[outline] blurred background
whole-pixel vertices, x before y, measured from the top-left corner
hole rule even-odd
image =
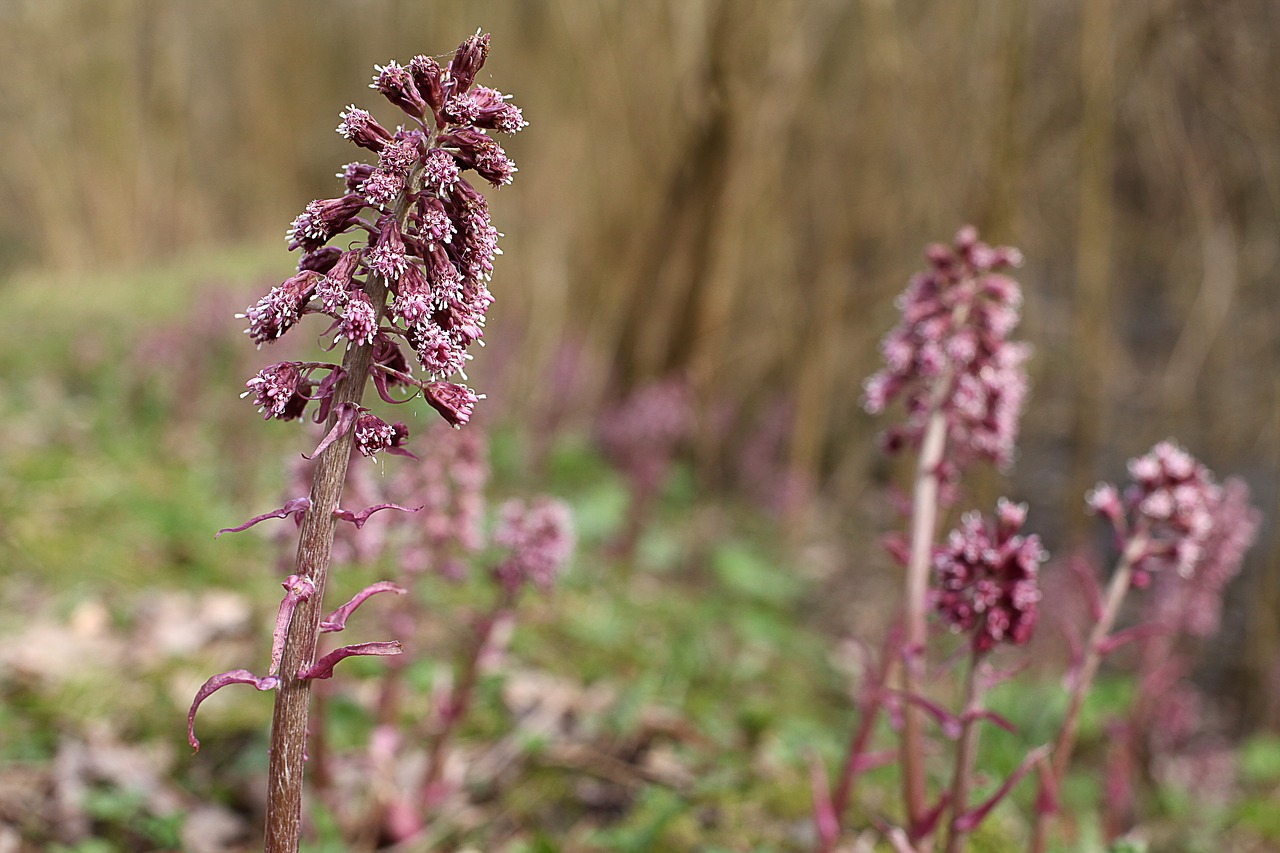
[[[1090,541],[1098,527],[1082,514],[1082,492],[1164,437],[1175,437],[1219,474],[1246,478],[1265,519],[1203,676],[1244,728],[1280,724],[1280,548],[1275,520],[1280,473],[1280,51],[1280,7],[1270,0],[1151,0],[1145,3],[912,0],[478,0],[466,3],[311,0],[185,3],[156,0],[3,0],[0,12],[0,296],[56,319],[58,306],[114,299],[99,277],[161,268],[137,306],[139,324],[154,299],[193,304],[231,279],[270,283],[292,270],[282,233],[308,200],[337,194],[336,168],[358,155],[334,131],[342,105],[357,103],[389,116],[366,87],[374,63],[452,47],[480,25],[494,37],[482,80],[514,94],[531,126],[505,146],[521,168],[515,185],[489,194],[505,248],[493,284],[499,300],[473,378],[505,421],[541,424],[581,421],[651,383],[674,379],[689,390],[697,425],[682,451],[700,489],[757,496],[779,512],[798,541],[824,536],[866,550],[886,519],[869,507],[895,472],[878,455],[878,423],[860,411],[861,381],[878,367],[877,341],[896,319],[892,300],[922,263],[921,248],[972,222],[988,240],[1021,248],[1026,308],[1021,337],[1034,345],[1033,386],[1016,467],[983,475],[973,492],[980,506],[1005,493],[1032,503],[1032,524],[1056,552]],[[6,326],[19,341],[36,329],[12,315]],[[225,331],[227,315],[209,311],[201,322]]]

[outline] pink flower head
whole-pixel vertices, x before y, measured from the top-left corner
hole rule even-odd
[[[470,95],[475,106],[477,114],[473,124],[478,127],[496,130],[507,133],[515,133],[527,126],[520,109],[509,102],[510,96],[493,89],[485,87],[475,87]]]
[[[379,155],[379,169],[406,178],[419,161],[422,148],[422,135],[417,132],[405,132],[397,135],[395,141],[387,145]]]
[[[396,290],[396,296],[393,305],[393,312],[400,317],[411,333],[418,327],[429,320],[434,310],[430,283],[415,261],[407,264],[403,274],[400,278]]]
[[[973,649],[984,654],[1001,641],[1019,646],[1029,640],[1037,620],[1040,595],[1038,584],[1039,565],[1046,558],[1037,535],[1023,536],[1020,532],[1026,517],[1026,505],[1012,503],[1002,498],[998,503],[995,521],[986,521],[976,512],[967,513],[935,555],[934,564],[940,584],[935,594],[935,607],[942,619],[955,632],[973,632]]]
[[[274,288],[253,306],[249,307],[243,317],[250,321],[246,331],[257,345],[275,340],[298,322],[308,301],[324,276],[311,270],[303,270]]]
[[[451,426],[459,427],[466,424],[473,414],[475,405],[481,397],[465,386],[445,381],[439,381],[429,384],[423,391],[428,403],[439,412]]]
[[[369,176],[359,187],[360,191],[369,203],[381,209],[387,209],[392,207],[396,200],[405,189],[406,185],[404,176],[378,167]]]
[[[374,65],[376,72],[370,87],[384,95],[387,99],[410,115],[420,119],[424,116],[427,106],[418,90],[410,71],[391,60],[386,66]]]
[[[509,556],[495,568],[495,574],[506,587],[514,589],[529,582],[541,589],[548,589],[565,565],[574,547],[574,538],[571,512],[564,503],[547,498],[541,498],[527,505],[523,501],[513,500],[503,505],[499,525],[494,535],[494,544],[510,550]]]
[[[246,383],[248,389],[243,396],[253,393],[255,404],[264,415],[264,419],[279,418],[287,420],[304,379],[297,362],[282,362],[263,369]],[[305,399],[301,402],[305,407]]]
[[[603,412],[596,427],[597,441],[607,457],[631,478],[642,492],[651,492],[661,485],[681,444],[689,438],[695,425],[693,399],[688,383],[682,377],[673,377],[643,386]]]
[[[402,566],[411,573],[433,571],[455,578],[464,577],[472,556],[484,546],[485,489],[489,475],[487,441],[483,429],[452,430],[439,423],[431,430],[417,464],[398,465],[393,476],[387,479],[389,497],[399,502],[421,508],[413,524],[414,538],[401,553]]]
[[[416,209],[416,219],[423,237],[427,239],[429,244],[450,242],[457,229],[440,200],[433,196],[421,196]]]
[[[461,126],[467,126],[475,124],[480,116],[480,108],[474,97],[469,93],[460,93],[448,96],[440,111],[441,117],[449,124]]]
[[[451,150],[459,163],[464,167],[471,168],[495,186],[510,184],[517,169],[500,145],[482,131],[472,128],[464,128],[440,138],[441,143]]]
[[[439,304],[445,304],[449,301],[459,297],[463,279],[442,246],[438,244],[427,254],[427,273],[431,283],[431,288],[435,301]]]
[[[307,205],[303,213],[296,217],[286,235],[291,247],[300,247],[308,251],[316,249],[347,228],[366,205],[366,199],[359,194],[351,193],[339,198],[314,200]]]
[[[1164,603],[1172,612],[1160,621],[1171,622],[1189,634],[1202,637],[1210,636],[1216,632],[1220,623],[1226,586],[1240,571],[1245,554],[1254,542],[1261,519],[1261,513],[1251,505],[1248,486],[1242,479],[1232,477],[1223,482],[1221,496],[1212,510],[1213,522],[1211,531],[1204,544],[1202,558],[1191,578],[1174,581],[1171,598]]]
[[[377,317],[375,309],[368,295],[362,290],[357,288],[351,291],[338,323],[338,337],[347,339],[350,344],[368,344],[372,342],[377,331]]]
[[[416,327],[411,331],[410,340],[424,368],[434,378],[446,378],[456,373],[462,372],[466,362],[470,357],[463,348],[439,327],[432,322],[426,322]]]
[[[394,217],[388,215],[381,218],[378,223],[379,232],[374,249],[369,253],[367,261],[369,268],[389,282],[397,282],[405,271],[408,264],[405,246],[400,229]]]
[[[341,122],[336,130],[343,137],[362,147],[377,153],[394,137],[368,112],[351,105],[340,114]]]
[[[1151,574],[1170,567],[1184,578],[1190,578],[1207,559],[1211,542],[1217,534],[1214,572],[1225,571],[1228,563],[1233,574],[1253,533],[1246,491],[1242,500],[1233,500],[1230,510],[1220,511],[1224,491],[1215,481],[1210,470],[1171,440],[1157,444],[1149,453],[1128,462],[1132,481],[1122,492],[1110,484],[1101,484],[1086,497],[1090,508],[1107,518],[1125,545],[1142,536],[1146,546],[1134,561],[1134,585],[1145,586]]]
[[[361,454],[367,457],[372,457],[377,453],[392,446],[395,435],[395,431],[391,425],[371,413],[365,412],[357,417],[354,427],[354,433],[355,445]]]
[[[440,191],[446,191],[453,187],[460,179],[460,171],[458,163],[450,153],[438,148],[429,150],[425,158],[423,172],[423,184],[430,189]]]
[[[866,380],[864,401],[867,411],[877,415],[899,396],[905,399],[908,421],[890,432],[886,440],[889,450],[919,442],[934,406],[946,416],[948,431],[948,459],[957,466],[982,457],[1006,466],[1013,458],[1019,419],[1028,384],[1024,364],[1030,353],[1027,345],[1007,340],[1018,320],[1021,298],[1018,283],[997,271],[1020,264],[1022,256],[1014,248],[990,246],[978,240],[976,230],[968,226],[957,233],[953,247],[933,245],[925,252],[931,269],[914,277],[898,301],[903,320],[881,341],[886,367]]]

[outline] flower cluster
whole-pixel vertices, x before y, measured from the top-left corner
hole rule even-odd
[[[934,563],[939,582],[935,597],[935,608],[947,625],[955,632],[973,632],[973,649],[984,654],[1002,641],[1019,646],[1028,641],[1037,621],[1040,596],[1038,582],[1039,566],[1046,556],[1037,535],[1024,536],[1019,533],[1026,519],[1026,505],[1012,503],[1002,498],[998,503],[994,522],[986,522],[978,512],[966,513],[959,529],[951,531],[945,545],[935,554]]]
[[[980,241],[973,227],[960,229],[952,247],[935,243],[925,253],[931,269],[915,276],[897,302],[903,319],[881,342],[886,366],[865,382],[865,409],[877,415],[896,398],[904,397],[909,420],[889,433],[885,445],[891,451],[920,441],[931,414],[939,411],[947,418],[948,460],[957,466],[982,457],[1004,466],[1012,460],[1027,382],[1024,363],[1029,355],[1029,346],[1008,340],[1019,319],[1021,293],[1017,282],[998,271],[1021,264],[1021,254],[1014,248],[990,246]]]
[[[1260,521],[1260,512],[1249,504],[1249,488],[1240,478],[1229,478],[1222,484],[1221,497],[1211,510],[1212,526],[1205,543],[1201,560],[1190,577],[1168,574],[1158,579],[1149,606],[1149,618],[1170,630],[1198,637],[1208,637],[1217,631],[1221,620],[1226,585],[1239,573],[1245,554],[1254,541]]]
[[[1133,554],[1134,584],[1141,587],[1149,583],[1151,574],[1165,568],[1173,568],[1184,577],[1190,577],[1202,561],[1215,526],[1215,510],[1222,498],[1222,489],[1205,466],[1171,440],[1158,443],[1147,455],[1130,460],[1128,468],[1133,480],[1122,492],[1113,484],[1101,483],[1088,494],[1086,500],[1091,509],[1109,520],[1122,543],[1141,543],[1141,553]],[[1240,547],[1237,552],[1242,555],[1245,547]]]
[[[688,383],[679,377],[673,377],[641,387],[601,415],[597,428],[597,439],[604,453],[628,475],[641,491],[650,492],[660,487],[679,445],[689,437],[694,425],[693,403]]]
[[[509,550],[509,556],[495,567],[494,575],[507,589],[515,589],[528,581],[543,590],[548,589],[566,563],[574,545],[571,511],[562,502],[546,498],[540,498],[528,504],[519,500],[508,501],[501,509],[501,520],[493,538],[495,544]]]
[[[372,87],[405,114],[408,123],[389,130],[370,113],[353,105],[342,112],[339,134],[376,156],[376,164],[350,163],[339,173],[347,190],[338,197],[311,201],[286,234],[291,248],[303,251],[295,274],[246,310],[247,332],[259,346],[276,340],[308,314],[327,315],[333,343],[375,348],[371,373],[384,401],[402,403],[390,393],[398,387],[419,393],[454,427],[467,423],[480,396],[450,379],[464,376],[469,347],[482,338],[486,312],[494,300],[488,288],[500,234],[492,225],[486,200],[466,178],[469,170],[496,187],[510,183],[517,168],[488,131],[515,133],[526,125],[521,112],[499,91],[474,84],[489,52],[489,36],[478,33],[462,44],[445,68],[428,56],[416,56],[406,65],[377,66]],[[246,385],[266,418],[299,419],[310,401],[319,402],[316,420],[327,418],[336,381],[313,382],[310,375],[322,369],[338,375],[338,365],[285,362],[266,368]],[[361,451],[370,455],[403,443],[399,428],[363,410],[346,428],[355,429]],[[351,232],[364,237],[339,247],[326,244]],[[415,377],[403,348],[411,349],[424,374]]]

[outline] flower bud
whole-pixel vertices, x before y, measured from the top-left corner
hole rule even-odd
[[[340,114],[341,122],[336,130],[341,135],[359,146],[375,152],[380,152],[393,137],[371,114],[364,110],[351,105]]]
[[[452,94],[466,92],[471,86],[477,73],[483,66],[489,53],[490,35],[478,32],[460,45],[449,65],[449,77],[452,84]]]
[[[371,413],[365,412],[357,418],[354,427],[354,440],[357,450],[366,457],[372,457],[377,453],[392,446],[394,431],[391,425]]]
[[[416,55],[410,62],[408,67],[418,91],[427,105],[434,111],[439,111],[444,101],[443,87],[441,79],[441,68],[434,58],[421,55]]]
[[[451,426],[458,427],[467,423],[474,412],[475,405],[481,398],[465,386],[445,381],[438,381],[430,384],[424,390],[424,395],[428,403],[439,412]]]
[[[379,231],[375,247],[369,254],[367,263],[371,270],[389,283],[398,281],[405,271],[408,264],[405,247],[397,221],[393,216],[385,215],[378,222]]]
[[[281,336],[299,320],[304,308],[323,276],[312,270],[303,270],[273,289],[256,304],[247,309],[243,316],[249,320],[247,332],[258,345],[272,341]]]
[[[411,72],[394,61],[390,61],[386,66],[374,66],[377,72],[370,87],[384,95],[387,99],[410,115],[420,119],[424,117],[426,105],[414,82]]]

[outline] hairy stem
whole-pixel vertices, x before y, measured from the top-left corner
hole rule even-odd
[[[319,455],[310,492],[310,506],[303,516],[294,572],[315,584],[315,594],[299,604],[291,619],[285,644],[273,716],[269,765],[265,853],[296,853],[299,847],[303,780],[311,689],[310,681],[297,678],[299,671],[315,662],[320,619],[324,613],[323,603],[336,522],[334,512],[339,506],[354,439],[354,432],[350,429]],[[344,374],[336,385],[326,430],[331,430],[344,403],[360,405],[372,362],[372,344],[350,345],[341,364]],[[388,284],[381,276],[369,275],[365,288],[379,321],[386,306]],[[403,224],[409,211],[411,193],[405,192],[394,210],[398,223]],[[416,181],[416,174],[409,181],[411,187]]]

